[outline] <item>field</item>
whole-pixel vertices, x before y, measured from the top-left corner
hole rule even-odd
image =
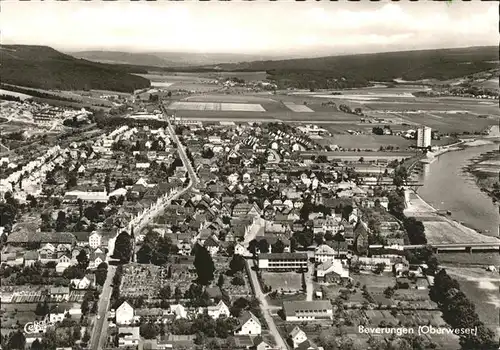
[[[294,112],[305,113],[309,113],[314,112],[314,111],[305,105],[300,105],[290,102],[284,102],[284,105]]]
[[[232,103],[274,103],[279,104],[279,102],[265,95],[261,96],[255,95],[241,95],[219,94],[207,94],[201,95],[188,97],[183,99],[182,101],[199,102],[216,102],[225,103],[223,102]]]
[[[342,95],[331,95],[333,91],[278,91],[274,94],[269,92],[252,93],[245,88],[231,88],[225,92],[214,81],[222,77],[237,77],[248,81],[266,79],[266,72],[219,72],[197,73],[175,72],[163,73],[159,71],[141,75],[163,90],[187,90],[196,93],[181,97],[177,104],[173,103],[170,108],[177,110],[179,116],[201,120],[224,119],[247,121],[294,121],[303,123],[328,124],[330,132],[343,134],[348,130],[364,130],[368,132],[375,124],[361,123],[361,117],[341,112],[326,103],[344,104],[353,109],[359,107],[366,116],[380,118],[390,123],[392,130],[404,130],[417,125],[426,125],[442,133],[481,131],[496,123],[495,117],[500,116],[497,101],[481,100],[469,98],[447,97],[431,98],[415,97],[410,93],[427,89],[423,86],[397,86],[393,88],[382,86],[344,90]],[[391,144],[404,149],[410,142],[403,139],[373,139],[369,136],[346,142],[356,144],[356,148],[377,148]],[[191,105],[186,102],[203,102],[208,104]],[[478,118],[479,115],[487,115],[489,118]],[[235,107],[229,104],[242,104]],[[174,96],[171,101],[179,99]]]
[[[392,273],[384,273],[380,275],[376,275],[372,273],[362,273],[351,276],[354,280],[355,283],[359,281],[361,286],[365,285],[372,288],[384,289],[388,286],[394,286],[395,280]]]
[[[209,79],[203,77],[198,75],[186,73],[176,73],[164,74],[153,72],[148,73],[150,74],[137,74],[140,76],[150,80],[153,87],[161,88],[168,91],[183,90],[201,92],[206,92],[220,90],[219,86],[215,84],[211,84]]]
[[[165,88],[170,86],[174,84],[175,83],[163,82],[151,81],[151,85],[152,87]]]
[[[229,103],[200,102],[174,102],[169,105],[168,109],[181,110],[210,111],[229,111],[252,112],[265,112],[264,108],[259,104]]]
[[[499,78],[497,77],[487,80],[486,80],[477,84],[478,85],[481,87],[489,89],[494,89],[498,90],[499,88]]]
[[[391,145],[399,148],[403,150],[406,149],[410,146],[415,144],[415,140],[408,140],[400,136],[384,135],[341,135],[337,134],[331,137],[323,137],[323,139],[320,143],[329,145],[334,144],[340,147],[347,148],[372,149],[377,150],[381,147],[385,147]],[[325,127],[330,130],[329,126]]]
[[[10,91],[2,89],[0,89],[0,95],[4,95],[11,96],[19,98],[23,100],[29,98],[31,98],[31,96],[26,94],[15,92]]]
[[[489,327],[495,330],[500,336],[499,318],[500,298],[499,289],[500,291],[500,277],[498,273],[488,272],[480,268],[457,268],[447,267],[446,270],[448,274],[459,282],[461,290],[468,296],[471,301],[475,302],[476,310],[481,320]]]
[[[294,292],[302,290],[302,276],[300,273],[292,272],[275,273],[267,272],[262,272],[262,277],[263,281],[266,285],[271,287],[273,291],[275,290],[279,291],[288,292]]]
[[[165,73],[152,71],[147,74],[136,74],[150,80],[153,87],[158,87],[169,91],[182,90],[201,92],[208,92],[220,90],[222,86],[212,83],[215,79],[235,77],[242,79],[248,82],[255,81],[261,81],[265,80],[267,75],[266,72],[237,72],[197,73],[177,72]]]

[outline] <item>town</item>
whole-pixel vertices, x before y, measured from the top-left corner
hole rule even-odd
[[[3,2],[0,21],[0,350],[500,350],[500,163],[498,7],[497,3],[450,1],[438,2],[229,2],[15,2]]]
[[[427,243],[422,223],[404,212],[410,192],[419,186],[407,170],[432,147],[431,129],[423,126],[403,135],[415,141],[414,151],[375,152],[371,150],[354,152],[317,143],[329,132],[314,124],[302,125],[279,122],[204,122],[179,118],[161,101],[151,102],[152,113],[128,111],[118,118],[96,120],[102,131],[85,137],[69,136],[64,144],[40,146],[32,159],[19,154],[1,159],[6,178],[2,180],[2,236],[1,273],[2,329],[10,330],[6,343],[21,342],[31,349],[71,348],[75,344],[81,348],[98,349],[132,348],[147,349],[190,349],[201,345],[213,349],[338,349],[391,346],[399,348],[410,342],[437,347],[456,342],[456,336],[391,338],[356,332],[357,326],[393,327],[444,326],[451,321],[443,318],[436,299],[428,295],[438,277],[443,284],[448,276],[436,275],[439,269],[434,250]],[[413,251],[404,247],[423,246]]]

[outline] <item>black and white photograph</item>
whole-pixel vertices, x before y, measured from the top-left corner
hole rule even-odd
[[[346,1],[194,1],[107,1],[5,0],[0,2],[0,350],[500,350],[500,34],[498,1]]]

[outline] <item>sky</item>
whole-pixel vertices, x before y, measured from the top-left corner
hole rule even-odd
[[[16,44],[47,45],[62,51],[102,50],[140,52],[188,52],[257,54],[274,55],[299,54],[307,56],[334,54],[376,52],[492,45],[499,45],[498,19],[499,7],[497,3],[477,1],[467,2],[455,0],[450,3],[425,1],[413,2],[294,2],[288,1],[262,2],[168,2],[92,1],[88,2],[23,1],[8,0],[0,2],[0,43],[5,44]]]

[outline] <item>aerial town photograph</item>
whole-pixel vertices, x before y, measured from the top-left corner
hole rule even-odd
[[[500,212],[499,3],[486,1],[352,2],[234,1],[230,2],[28,1],[2,0],[0,15],[0,315],[2,350],[500,350]]]

